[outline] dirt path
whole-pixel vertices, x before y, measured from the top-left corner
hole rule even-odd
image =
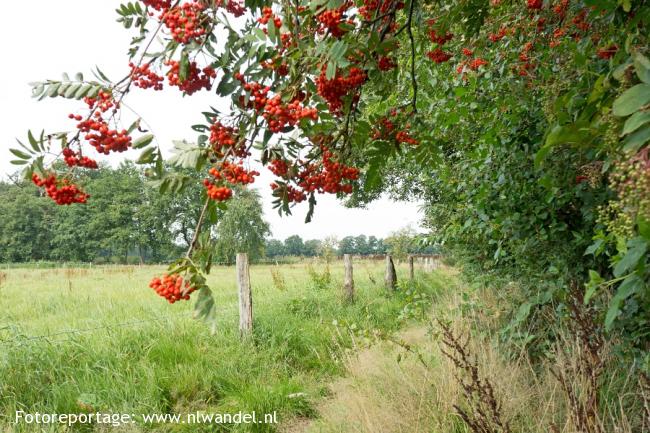
[[[336,380],[330,384],[331,397],[325,400],[316,407],[320,417],[314,420],[294,419],[279,429],[285,433],[346,433],[350,432],[385,433],[414,433],[430,431],[424,420],[430,419],[432,388],[428,370],[423,367],[417,357],[395,344],[386,342],[352,353],[346,362],[348,371],[348,376]],[[432,339],[424,325],[405,328],[398,336],[405,342],[419,348],[422,353],[431,353]]]

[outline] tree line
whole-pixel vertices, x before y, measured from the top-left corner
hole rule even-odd
[[[174,260],[190,243],[194,234],[193,230],[201,212],[201,190],[200,179],[193,179],[195,186],[173,195],[161,195],[150,183],[142,169],[130,163],[125,163],[116,168],[106,166],[87,174],[84,182],[93,192],[93,199],[83,206],[57,206],[31,183],[15,178],[0,183],[0,263],[21,263],[33,261],[115,263],[160,263]],[[210,216],[208,223],[211,227],[210,234],[215,240],[214,261],[221,263],[232,263],[237,252],[246,251],[253,261],[284,256],[303,256],[307,257],[348,254],[362,255],[383,254],[389,251],[399,256],[408,253],[425,252],[431,249],[419,243],[417,234],[410,228],[394,233],[385,239],[365,235],[347,236],[339,240],[333,238],[304,240],[296,234],[284,240],[270,239],[270,227],[264,219],[261,201],[256,191],[242,188],[235,192],[240,197]]]

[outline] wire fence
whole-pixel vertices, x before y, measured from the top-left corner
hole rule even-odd
[[[18,343],[26,343],[36,341],[46,340],[49,342],[59,342],[72,340],[69,337],[95,331],[133,327],[144,324],[160,322],[170,321],[180,316],[188,317],[186,312],[185,312],[158,318],[126,322],[86,328],[61,331],[47,334],[30,336],[31,335],[20,335],[7,339],[0,338],[0,345],[6,345]],[[0,328],[0,332],[7,330],[15,330],[20,328],[14,325],[7,325]],[[66,336],[69,338],[54,338],[54,337]]]

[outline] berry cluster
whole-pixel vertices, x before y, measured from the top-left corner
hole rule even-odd
[[[442,49],[438,47],[428,52],[427,53],[427,57],[433,61],[438,64],[446,62],[450,60],[452,56],[451,54],[442,50]]]
[[[216,77],[216,72],[210,65],[200,70],[195,62],[191,62],[189,66],[188,75],[184,80],[181,80],[180,75],[180,63],[176,61],[167,61],[165,64],[171,67],[167,73],[168,81],[171,86],[176,86],[187,95],[191,95],[194,93],[203,89],[210,90],[212,86],[212,82]]]
[[[247,108],[253,108],[258,111],[264,110],[268,100],[268,93],[270,90],[270,86],[263,86],[259,83],[253,82],[248,83],[240,72],[234,73],[234,78],[240,81],[244,90],[249,93]],[[242,94],[240,101],[243,108],[245,99]]]
[[[85,156],[82,156],[80,152],[75,152],[68,147],[63,149],[63,154],[65,163],[70,167],[81,167],[91,169],[97,169],[98,165],[96,161],[89,158]]]
[[[356,90],[366,81],[367,77],[366,73],[362,69],[355,67],[351,67],[346,78],[338,69],[335,75],[332,79],[327,79],[326,74],[326,68],[323,67],[319,76],[316,80],[317,89],[320,96],[327,101],[330,111],[335,114],[340,113],[343,103],[343,97],[355,92],[358,97]]]
[[[607,47],[601,49],[597,51],[597,56],[602,59],[607,60],[613,57],[618,51],[619,48],[617,44],[612,44]]]
[[[237,142],[236,137],[238,132],[235,128],[231,127],[224,126],[221,122],[215,121],[211,126],[210,130],[211,132],[210,139],[210,143],[218,149],[227,148],[234,146]]]
[[[378,69],[382,71],[387,71],[395,68],[397,65],[394,60],[390,57],[386,56],[381,56],[378,61]]]
[[[205,179],[204,184],[207,190],[207,194],[210,199],[217,201],[224,201],[229,200],[232,196],[232,191],[229,187],[214,185],[216,184],[211,183],[209,179]]]
[[[191,286],[189,281],[185,281],[180,275],[173,274],[169,275],[164,273],[162,277],[156,277],[151,280],[149,287],[153,289],[161,296],[167,299],[168,302],[172,304],[181,300],[189,300],[191,294],[197,289]]]
[[[263,117],[265,118],[269,126],[270,131],[275,132],[280,132],[287,125],[293,126],[301,120],[307,118],[316,121],[318,117],[317,109],[313,108],[307,108],[303,107],[299,99],[295,97],[292,102],[284,105],[279,94],[272,98],[268,99],[264,109]]]
[[[266,25],[269,21],[273,20],[276,29],[280,29],[282,26],[282,20],[275,15],[271,7],[265,6],[262,10],[262,15],[257,21],[261,24]]]
[[[398,144],[403,143],[414,145],[418,145],[419,141],[411,136],[407,130],[410,128],[410,124],[405,124],[405,129],[397,130],[395,123],[400,121],[397,119],[398,113],[394,108],[390,113],[390,116],[395,120],[391,120],[387,115],[379,119],[378,126],[374,131],[372,135],[372,139],[379,139],[393,141]]]
[[[103,113],[114,107],[119,108],[118,104],[113,100],[113,96],[108,92],[100,91],[96,98],[85,98],[85,101],[88,105],[92,113],[86,120],[82,120],[82,116],[71,114],[68,117],[79,122],[77,126],[80,132],[85,134],[84,139],[88,141],[99,153],[108,154],[111,152],[125,152],[130,146],[132,141],[127,130],[118,131],[115,129],[110,128],[107,121],[102,117]]]
[[[49,175],[47,178],[41,178],[36,174],[32,174],[32,182],[39,187],[44,187],[47,194],[52,199],[59,205],[69,205],[75,203],[86,203],[89,196],[82,191],[75,185],[69,183],[67,179],[59,182],[54,174]]]
[[[197,0],[192,1],[166,10],[161,17],[162,21],[170,31],[173,39],[182,44],[187,44],[192,41],[201,39],[206,33],[206,18],[203,13],[205,6]]]
[[[315,192],[336,194],[337,193],[344,193],[348,194],[352,192],[352,184],[342,182],[358,180],[359,170],[353,167],[348,167],[341,163],[335,161],[333,153],[325,147],[322,147],[322,166],[311,164],[306,165],[298,175],[298,185],[305,192]]]
[[[285,177],[288,173],[289,167],[286,161],[281,159],[272,159],[268,168],[274,174],[279,177]]]
[[[164,78],[158,75],[149,69],[151,65],[147,63],[141,66],[138,66],[132,63],[128,63],[132,70],[131,77],[135,86],[144,89],[154,88],[154,90],[159,91],[163,89],[163,84]]]
[[[527,7],[532,10],[538,10],[542,9],[543,4],[543,0],[527,0]]]
[[[249,171],[244,168],[241,164],[232,163],[224,161],[219,170],[213,166],[209,171],[209,174],[217,180],[224,180],[232,184],[243,184],[241,185],[251,184],[255,181],[254,177],[259,176],[259,172],[253,170]]]
[[[450,60],[452,56],[450,53],[446,52],[441,47],[453,39],[453,34],[447,32],[443,32],[433,27],[436,23],[436,19],[432,19],[427,22],[430,27],[429,32],[429,37],[431,41],[437,45],[433,50],[427,52],[427,56],[434,62],[438,64],[444,63]]]
[[[169,9],[171,6],[171,0],[141,0],[144,5],[152,8],[158,11],[165,10]]]
[[[345,19],[345,14],[349,7],[349,6],[345,1],[342,6],[336,9],[328,9],[317,15],[317,20],[320,24],[318,31],[319,34],[328,34],[338,39],[342,37],[348,31],[340,26],[343,23],[353,24],[353,20]]]
[[[487,36],[491,42],[495,43],[499,41],[505,37],[508,33],[508,31],[506,27],[501,27],[498,31],[497,33],[491,33]]]
[[[402,0],[363,0],[363,5],[359,9],[359,14],[366,20],[373,20],[376,16],[387,15],[381,22],[386,23],[391,17],[386,14],[394,8],[396,11],[404,8],[405,4]]]
[[[245,12],[246,11],[242,2],[238,0],[227,0],[227,3],[225,7],[226,11],[227,11],[237,17],[243,16]],[[220,6],[224,2],[218,2]]]

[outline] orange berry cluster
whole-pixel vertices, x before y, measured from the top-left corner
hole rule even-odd
[[[203,89],[210,90],[212,86],[212,82],[216,76],[216,72],[210,65],[200,70],[195,62],[190,62],[188,74],[185,80],[181,80],[180,75],[180,63],[176,61],[168,61],[164,63],[171,67],[167,74],[169,84],[172,86],[176,86],[187,95],[191,95],[194,93]]]
[[[210,199],[217,201],[224,201],[229,200],[232,196],[232,190],[225,186],[219,186],[211,183],[209,179],[204,179],[204,184],[207,190],[207,194]]]
[[[378,69],[382,71],[387,71],[395,68],[397,65],[394,60],[390,57],[386,56],[381,56],[378,61]]]
[[[32,174],[32,182],[39,187],[44,187],[47,195],[59,205],[69,205],[75,203],[86,203],[89,196],[82,191],[75,185],[69,183],[67,179],[59,182],[54,174],[49,175],[47,178],[42,179],[36,174]]]
[[[448,32],[443,32],[433,27],[437,24],[435,19],[431,19],[426,22],[430,26],[429,31],[429,39],[437,46],[432,50],[427,53],[427,57],[437,64],[440,64],[446,62],[451,59],[452,55],[442,49],[442,46],[453,39],[454,35]]]
[[[261,24],[266,25],[272,19],[277,30],[282,27],[282,20],[275,15],[271,7],[265,6],[262,10],[262,15],[257,21]]]
[[[411,136],[409,132],[405,130],[410,128],[410,124],[407,123],[404,130],[397,130],[395,123],[397,120],[398,113],[394,108],[390,113],[390,117],[395,118],[395,122],[387,116],[382,117],[378,122],[378,126],[374,131],[372,137],[374,139],[391,140],[397,143],[404,143],[412,145],[416,145],[420,142]]]
[[[96,161],[85,156],[82,156],[80,152],[75,152],[67,147],[63,149],[63,154],[65,163],[70,167],[81,167],[91,169],[97,169],[98,165]]]
[[[209,174],[218,180],[225,180],[232,184],[242,184],[242,185],[254,183],[254,177],[259,175],[260,173],[253,170],[249,171],[243,168],[244,167],[240,164],[231,163],[227,161],[222,163],[220,170],[214,167],[209,170]]]
[[[111,152],[124,152],[131,146],[131,138],[126,130],[118,131],[109,127],[108,123],[102,116],[105,112],[114,107],[119,108],[117,104],[113,101],[113,96],[109,93],[101,90],[96,98],[85,98],[85,101],[88,105],[92,113],[88,119],[82,121],[81,116],[70,114],[69,117],[78,121],[77,127],[81,133],[85,133],[84,137],[99,153],[108,154]]]
[[[167,301],[171,304],[181,300],[189,300],[191,295],[197,288],[190,286],[190,281],[186,281],[179,275],[173,274],[169,275],[164,273],[162,277],[156,277],[151,280],[149,287],[155,290],[157,294],[167,299]]]
[[[211,133],[209,141],[213,145],[220,151],[223,147],[228,148],[234,146],[237,142],[236,137],[238,132],[235,128],[231,127],[224,126],[221,122],[216,121],[212,124],[210,129]]]
[[[436,48],[428,52],[427,51],[427,56],[434,62],[438,64],[446,62],[451,59],[452,55],[450,53],[443,51],[441,48],[437,47]]]
[[[326,67],[323,67],[319,76],[316,80],[318,94],[328,102],[329,110],[333,113],[340,113],[343,103],[342,98],[356,91],[366,81],[367,77],[366,73],[362,69],[355,67],[351,67],[346,78],[344,77],[338,69],[333,79],[327,79],[326,74]]]
[[[233,77],[239,81],[240,81],[244,90],[249,93],[250,96],[246,108],[254,108],[258,111],[262,111],[266,106],[268,99],[268,93],[270,90],[270,86],[263,86],[259,83],[253,82],[248,83],[240,72],[236,72]],[[240,103],[244,106],[244,98],[243,95],[240,99]]]
[[[270,162],[269,169],[270,171],[277,176],[281,177],[285,177],[288,173],[288,166],[287,162],[281,159],[274,159]]]
[[[141,66],[138,66],[132,63],[128,63],[132,70],[131,77],[135,86],[145,89],[153,88],[154,90],[159,91],[163,89],[163,84],[164,78],[158,75],[154,72],[150,70],[150,64],[148,63]]]
[[[316,17],[320,25],[317,31],[320,34],[328,34],[338,39],[342,37],[348,30],[341,28],[340,24],[343,23],[353,24],[355,22],[345,18],[345,14],[351,5],[345,1],[342,6],[336,9],[328,9],[321,13]]]
[[[156,10],[160,11],[161,10],[166,10],[170,8],[171,6],[171,0],[141,0],[144,5],[147,6],[151,7]]]
[[[334,155],[330,150],[323,146],[322,149],[322,165],[310,164],[306,165],[298,175],[298,186],[305,192],[315,192],[336,194],[337,193],[343,193],[348,194],[352,192],[352,184],[343,182],[357,180],[359,175],[359,169],[352,167],[345,166],[344,164],[335,161]]]
[[[205,25],[208,18],[203,13],[206,6],[197,0],[190,2],[168,9],[162,14],[161,19],[170,31],[173,39],[182,44],[187,44],[192,41],[201,39],[206,33]]]
[[[391,9],[400,10],[404,8],[405,4],[402,0],[364,0],[363,5],[359,9],[359,14],[366,20],[373,20],[378,15],[386,15]],[[387,16],[382,20],[385,22],[392,17]]]
[[[280,95],[276,95],[275,97],[268,99],[264,109],[263,117],[265,118],[272,132],[280,132],[287,125],[293,126],[298,123],[301,119],[307,118],[316,121],[318,117],[317,109],[313,108],[305,108],[297,98],[288,104],[284,104],[281,99]]]

